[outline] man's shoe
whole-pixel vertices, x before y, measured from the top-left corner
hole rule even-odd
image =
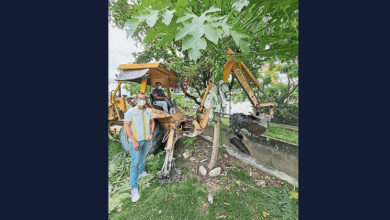
[[[133,202],[137,202],[140,198],[140,196],[138,192],[138,188],[135,188],[131,190],[131,201]]]
[[[139,174],[139,178],[145,177],[149,175],[150,175],[150,174],[144,171],[143,173]]]

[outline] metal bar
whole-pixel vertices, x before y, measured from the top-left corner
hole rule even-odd
[[[253,75],[245,65],[245,64],[241,62],[240,64],[247,74],[253,83],[257,86],[258,86],[260,85],[258,81],[257,81]]]
[[[203,111],[204,105],[204,103],[207,97],[209,91],[212,87],[213,85],[211,81],[211,80],[210,78],[209,83],[207,87],[204,95],[202,99],[200,107],[200,111]]]
[[[145,77],[142,79],[140,92],[142,93],[146,93],[147,83],[147,77]]]

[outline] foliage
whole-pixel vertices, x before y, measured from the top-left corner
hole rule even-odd
[[[236,54],[242,58],[246,58],[267,61],[276,60],[285,61],[297,58],[298,26],[297,0],[275,1],[277,0],[255,1],[242,0],[238,1],[220,1],[166,0],[146,0],[134,2],[128,6],[121,0],[116,1],[112,0],[109,4],[109,17],[111,22],[118,27],[127,29],[130,36],[146,45],[163,46],[165,50],[173,47],[175,51],[172,55],[188,61],[188,59],[196,61],[199,57],[222,58],[223,52],[220,48],[224,49],[231,48],[237,52],[243,51],[248,53]]]
[[[141,87],[141,84],[140,84],[133,82],[127,81],[123,81],[122,88],[129,92],[129,93],[131,96],[136,94],[140,91]]]
[[[122,0],[109,0],[109,18],[112,24],[120,28],[124,28],[132,38],[144,46],[144,51],[132,54],[136,57],[136,63],[146,63],[152,61],[162,62],[178,73],[178,81],[181,87],[187,89],[185,94],[196,103],[200,104],[197,98],[202,97],[210,79],[214,81],[220,79],[225,61],[224,50],[231,48],[235,53],[234,57],[238,60],[244,62],[256,78],[260,80],[268,97],[279,105],[275,113],[275,117],[278,121],[293,123],[297,121],[297,112],[294,104],[298,97],[297,80],[289,82],[297,78],[298,34],[298,0],[286,0],[282,1],[274,0],[234,0],[225,1],[221,0],[211,1],[187,0],[148,0],[130,1],[129,5]],[[287,73],[289,81],[287,85],[282,83],[271,83],[276,73],[271,69],[266,73],[260,74],[257,70],[263,65],[268,63],[272,65],[279,62],[278,70],[282,75]],[[231,87],[234,100],[239,101],[245,100],[245,94],[239,87],[237,82]],[[268,101],[267,97],[256,91],[262,101]]]

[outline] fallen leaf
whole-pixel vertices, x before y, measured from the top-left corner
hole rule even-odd
[[[230,203],[224,202],[222,202],[226,205],[230,205]]]
[[[298,199],[298,192],[293,192],[290,197],[290,198],[294,199]]]
[[[247,189],[246,188],[242,188],[243,191],[246,192],[247,192]]]
[[[161,214],[162,210],[159,210],[158,214]]]
[[[177,197],[177,195],[174,191],[172,194],[173,197]]]
[[[263,213],[263,217],[267,217],[269,214],[270,216],[270,214],[264,211],[263,211],[262,215]]]
[[[222,215],[217,218],[221,218],[225,219],[226,217],[226,215]]]
[[[236,190],[236,193],[239,197],[239,194]]]
[[[164,199],[164,202],[168,202],[169,200],[166,196]]]
[[[267,187],[265,183],[264,183],[260,185],[262,186],[261,187],[265,188],[266,187]]]
[[[203,208],[203,209],[207,209],[209,205],[207,204],[209,203],[204,203],[202,204]]]

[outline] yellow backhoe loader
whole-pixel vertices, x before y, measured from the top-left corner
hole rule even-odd
[[[162,169],[157,174],[161,177],[160,182],[165,183],[178,181],[178,170],[171,172],[174,148],[176,141],[183,136],[193,137],[201,134],[207,125],[212,108],[205,108],[205,102],[213,85],[210,79],[200,106],[197,111],[196,116],[185,116],[183,109],[177,106],[171,107],[173,110],[170,114],[166,113],[152,103],[146,103],[146,107],[151,108],[156,126],[152,141],[152,149],[157,149],[161,144],[165,143],[165,160]],[[124,114],[127,110],[125,97],[116,97],[116,93],[120,91],[120,87],[123,81],[129,81],[141,84],[140,92],[146,94],[148,85],[155,87],[155,82],[160,82],[163,87],[167,89],[168,96],[170,96],[170,88],[178,88],[176,80],[176,73],[160,63],[150,63],[146,64],[123,64],[118,67],[120,72],[116,78],[118,85],[115,91],[110,95],[109,112],[109,134],[120,134],[122,145],[127,143],[127,136],[122,127],[123,123]],[[230,118],[231,121],[237,121],[231,126],[238,137],[230,140],[239,150],[249,153],[241,141],[242,137],[239,129],[244,128],[250,132],[259,135],[265,132],[269,121],[272,118],[276,104],[272,102],[260,103],[253,91],[249,81],[261,89],[259,83],[241,61],[238,65],[233,57],[227,56],[227,61],[224,67],[223,82],[227,82],[231,73],[237,80],[245,92],[256,111],[254,115],[233,114]],[[270,107],[270,114],[263,113],[263,107]],[[228,54],[234,54],[229,48]],[[146,95],[151,97],[151,94]]]

